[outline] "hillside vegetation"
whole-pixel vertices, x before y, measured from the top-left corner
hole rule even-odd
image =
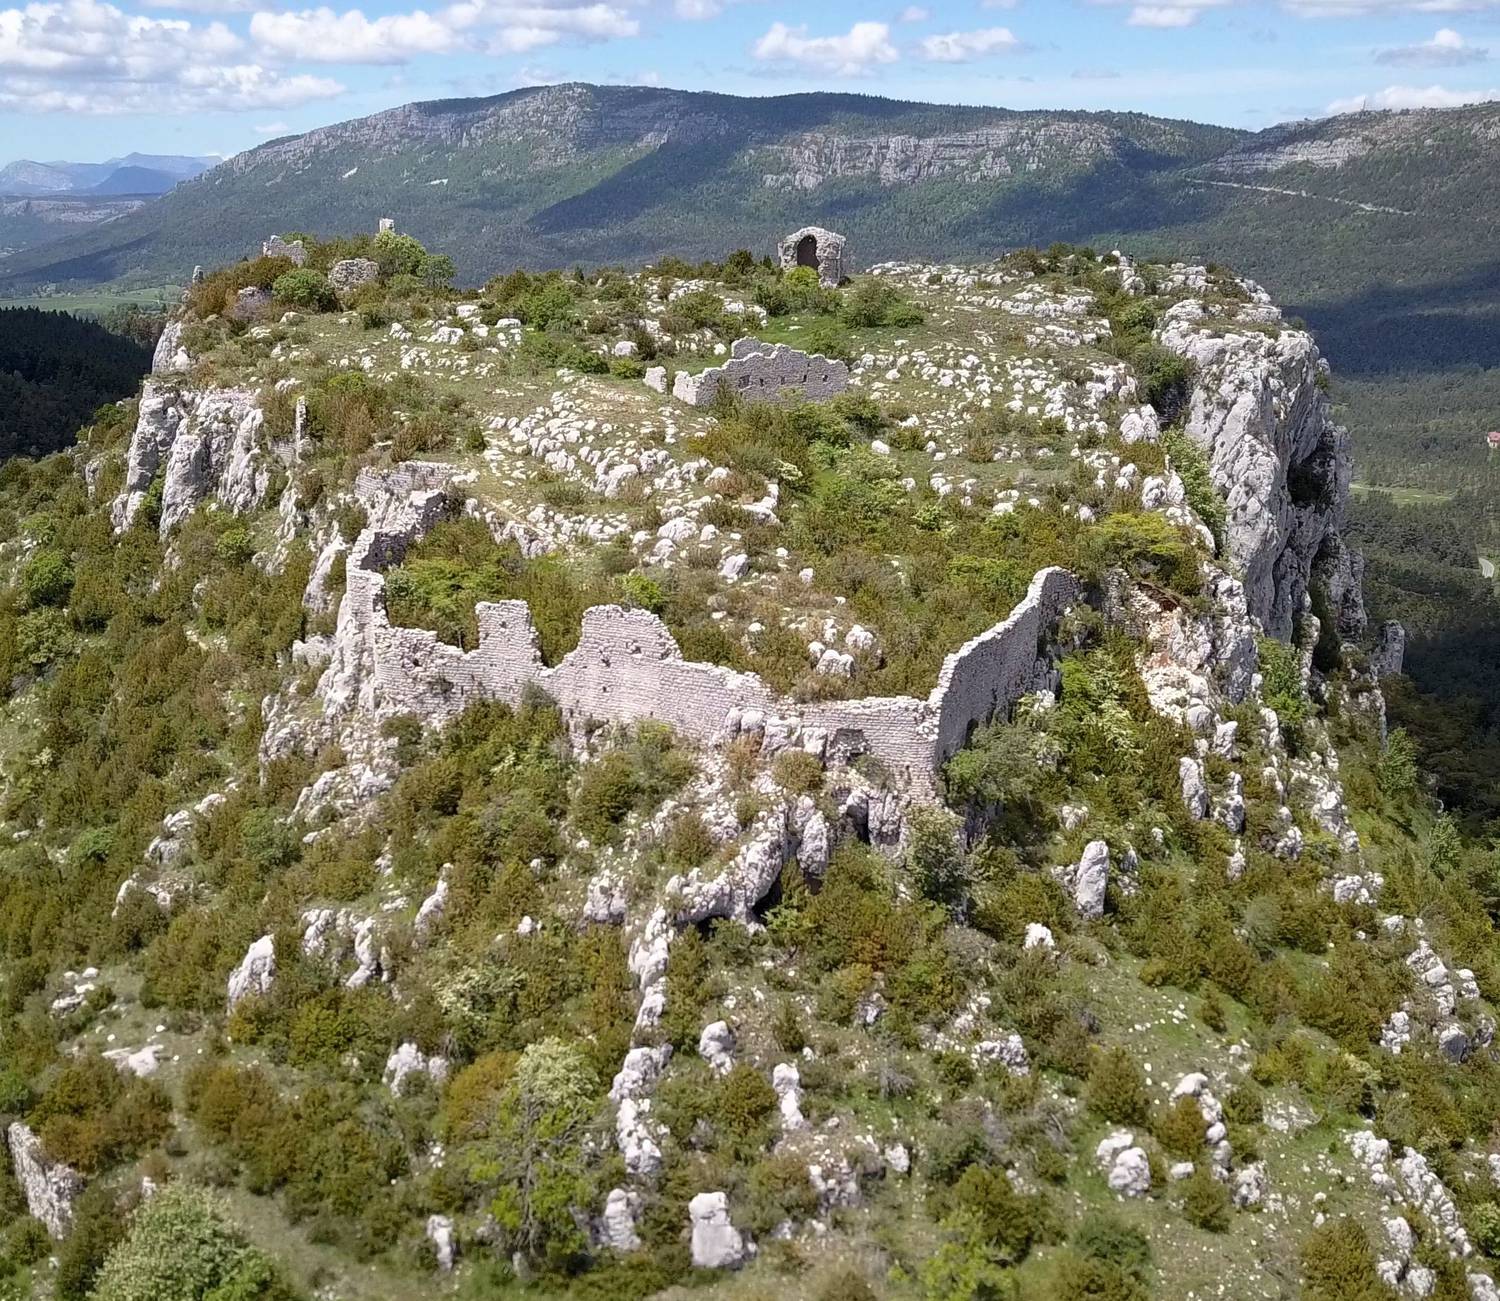
[[[1500,864],[1486,830],[1444,814],[1412,735],[1390,729],[1376,672],[1337,524],[1345,488],[1314,347],[1253,285],[1218,267],[1127,262],[1060,245],[978,265],[888,263],[837,287],[739,252],[714,263],[663,258],[638,273],[514,271],[457,293],[447,258],[390,231],[225,265],[193,286],[139,398],[101,411],[70,450],[0,470],[0,1107],[11,1164],[0,1176],[0,1296],[71,1301],[589,1297],[1124,1301],[1193,1297],[1493,1300],[1500,1253],[1500,1069],[1492,1042],[1500,982]],[[920,710],[961,644],[1000,625],[1051,565],[1074,574],[1076,596],[1020,643],[1019,676],[932,773],[895,771],[874,753],[878,697]],[[1261,487],[1298,513],[1296,537],[1247,538],[1229,441],[1276,439],[1276,428],[1209,426],[1215,388],[1293,374],[1312,452]],[[805,345],[848,364],[848,389],[826,403],[687,405],[669,397],[673,374],[713,366],[741,336]],[[726,691],[754,672],[779,704],[671,728],[620,701],[661,630]],[[517,599],[538,634],[523,690],[466,693],[461,672],[482,634],[518,636]],[[539,688],[584,662],[603,718]],[[1285,639],[1265,636],[1250,607],[1293,612]],[[598,604],[624,640],[583,641]]]

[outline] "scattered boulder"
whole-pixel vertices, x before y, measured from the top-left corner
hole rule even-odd
[[[753,1248],[733,1225],[730,1219],[727,1194],[723,1191],[702,1192],[692,1198],[689,1205],[691,1229],[691,1256],[694,1267],[702,1269],[731,1269],[739,1267],[753,1252]]]
[[[1133,1132],[1120,1130],[1113,1132],[1100,1142],[1096,1149],[1096,1160],[1101,1170],[1105,1172],[1108,1185],[1112,1191],[1122,1196],[1135,1197],[1145,1196],[1150,1190],[1151,1178],[1149,1159],[1145,1150],[1136,1144]]]
[[[405,1091],[409,1078],[418,1075],[425,1075],[435,1084],[440,1086],[446,1081],[449,1069],[449,1062],[444,1056],[424,1054],[415,1043],[407,1042],[402,1044],[388,1056],[383,1073],[383,1080],[393,1093],[399,1095]]]
[[[802,1091],[800,1085],[800,1074],[794,1064],[782,1062],[773,1068],[772,1086],[778,1097],[782,1128],[785,1133],[805,1128],[807,1124],[801,1110]]]
[[[734,1065],[733,1051],[735,1046],[735,1036],[726,1022],[720,1020],[705,1026],[700,1035],[698,1052],[717,1075],[727,1075]]]
[[[596,1236],[602,1245],[617,1252],[626,1253],[638,1250],[642,1244],[636,1228],[635,1213],[636,1197],[624,1188],[615,1187],[607,1196],[604,1210],[596,1230]]]
[[[1023,948],[1027,950],[1038,948],[1050,950],[1056,947],[1054,935],[1050,928],[1040,923],[1032,922],[1027,924],[1023,944]]]
[[[434,1214],[429,1216],[426,1222],[426,1236],[433,1246],[436,1260],[439,1269],[444,1272],[451,1272],[454,1268],[457,1252],[457,1246],[452,1219],[446,1215]]]
[[[1088,842],[1078,863],[1053,869],[1054,876],[1073,899],[1080,915],[1087,919],[1097,919],[1103,915],[1110,868],[1110,855],[1107,843],[1102,840]]]
[[[241,962],[230,974],[227,987],[228,1005],[231,1009],[243,998],[251,994],[263,995],[268,994],[273,984],[276,967],[274,935],[266,934],[252,944]]]

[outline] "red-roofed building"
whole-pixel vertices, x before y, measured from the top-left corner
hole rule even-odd
[[[1490,448],[1500,447],[1500,430],[1495,431],[1490,431],[1487,435],[1487,442]]]

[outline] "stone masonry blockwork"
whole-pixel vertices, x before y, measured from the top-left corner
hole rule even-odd
[[[678,372],[674,380],[672,396],[692,406],[710,406],[722,390],[746,402],[820,401],[837,395],[847,389],[849,374],[846,363],[797,350],[783,344],[770,344],[754,338],[743,338],[733,342],[730,359],[723,365],[712,367],[698,373]]]
[[[774,692],[758,675],[685,659],[665,623],[648,612],[604,604],[584,612],[579,645],[550,668],[543,663],[530,611],[522,600],[478,605],[479,644],[469,653],[441,641],[430,631],[392,625],[384,609],[384,569],[399,562],[409,546],[439,519],[459,508],[419,467],[404,468],[382,484],[388,507],[376,513],[350,550],[337,636],[339,651],[325,686],[358,664],[360,706],[383,716],[411,713],[429,724],[443,724],[480,698],[517,702],[528,685],[545,690],[570,717],[608,722],[661,721],[700,744],[719,744],[743,732],[761,732],[839,763],[869,753],[915,796],[931,795],[937,771],[979,725],[1003,712],[1048,675],[1040,644],[1051,627],[1081,595],[1077,579],[1060,567],[1041,570],[1009,617],[947,657],[935,688],[926,699],[903,696],[803,704]],[[320,691],[330,713],[354,703],[345,691]]]

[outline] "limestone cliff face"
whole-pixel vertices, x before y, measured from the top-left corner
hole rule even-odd
[[[1322,384],[1328,369],[1309,333],[1279,326],[1279,313],[1265,301],[1240,311],[1240,328],[1202,329],[1207,309],[1195,299],[1171,307],[1160,332],[1161,343],[1196,364],[1197,372],[1184,431],[1208,456],[1213,480],[1228,504],[1227,557],[1242,576],[1247,607],[1270,635],[1288,640],[1313,586],[1321,586],[1342,636],[1357,637],[1364,629],[1360,561],[1345,548],[1342,538],[1352,465],[1347,431],[1333,423]]]
[[[235,514],[255,509],[264,499],[272,473],[272,459],[263,442],[264,416],[254,392],[243,389],[181,389],[150,379],[143,388],[136,427],[128,450],[125,483],[111,510],[117,532],[131,526],[159,473],[162,477],[160,533],[165,536],[210,495]]]

